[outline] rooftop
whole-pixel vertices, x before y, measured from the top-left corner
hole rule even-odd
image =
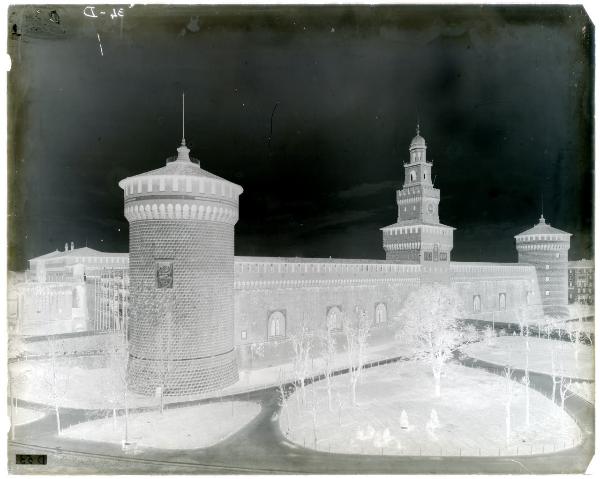
[[[66,257],[128,257],[130,253],[123,253],[103,252],[87,247],[75,248],[64,251],[57,250],[31,259],[28,261],[46,260],[46,259]]]
[[[516,235],[515,238],[518,237],[528,236],[535,235],[549,235],[547,234],[556,235],[564,235],[571,236],[571,234],[562,230],[552,227],[548,222],[547,224],[543,215],[541,215],[538,223],[531,228],[527,230]]]

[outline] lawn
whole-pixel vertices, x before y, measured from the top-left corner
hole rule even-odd
[[[20,406],[13,409],[12,418],[15,426],[19,426],[23,425],[39,420],[45,416],[44,412],[21,407]],[[7,412],[9,419],[11,416],[10,405]]]
[[[136,448],[183,449],[195,449],[209,447],[222,441],[247,425],[260,411],[260,405],[250,402],[230,401],[167,409],[162,414],[158,411],[130,414],[128,420],[129,442],[134,443]],[[61,436],[73,439],[120,444],[124,438],[125,424],[125,415],[82,423],[65,429]]]
[[[580,440],[580,429],[565,412],[540,393],[530,390],[530,426],[526,427],[525,386],[514,382],[511,403],[511,429],[508,444],[506,440],[505,406],[508,396],[505,379],[482,370],[449,364],[442,379],[442,394],[440,398],[434,397],[434,384],[430,368],[424,363],[410,361],[365,370],[357,391],[358,398],[356,407],[350,404],[349,383],[347,374],[333,378],[333,408],[329,411],[326,384],[324,380],[305,387],[306,403],[302,401],[302,392],[298,391],[288,398],[280,413],[280,429],[292,443],[309,448],[338,453],[390,455],[451,455],[490,456],[541,453],[570,447]],[[432,410],[436,411],[439,424],[432,421]],[[402,410],[406,411],[408,423],[403,425]]]
[[[530,371],[552,375],[552,357],[554,357],[555,375],[590,380],[594,380],[594,362],[593,347],[585,345],[576,346],[570,342],[533,337],[529,337],[529,351],[527,351],[527,342],[525,337],[519,336],[503,336],[491,340],[472,343],[462,347],[462,351],[469,356],[478,359],[496,364],[504,365],[509,364],[514,368],[525,369],[527,355],[529,355],[529,367]]]
[[[123,392],[123,384],[114,369],[106,366],[106,357],[90,357],[68,358],[58,357],[55,364],[60,406],[65,407],[87,409],[108,409],[124,407]],[[50,360],[27,360],[9,364],[11,376],[17,378],[12,390],[19,399],[52,405],[52,370]],[[294,376],[293,364],[289,362],[276,366],[251,370],[240,370],[238,382],[220,391],[214,391],[206,394],[174,397],[164,397],[164,403],[169,403],[234,394],[248,390],[277,385],[283,380],[293,380]],[[411,355],[414,351],[409,347],[390,341],[383,344],[374,344],[369,347],[366,354],[367,360],[378,360],[400,355]],[[154,407],[159,405],[159,399],[130,392],[128,396],[129,407]],[[315,358],[310,365],[309,375],[319,375],[325,368],[322,358]],[[339,352],[335,357],[334,368],[344,368],[348,362],[345,352]]]

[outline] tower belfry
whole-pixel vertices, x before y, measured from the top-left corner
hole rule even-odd
[[[425,140],[420,134],[420,126],[417,121],[416,134],[409,145],[409,161],[404,163],[405,177],[403,187],[395,193],[398,210],[397,222],[383,228],[383,244],[387,259],[401,262],[422,264],[424,273],[432,273],[432,277],[443,279],[443,275],[447,275],[451,252],[453,245],[453,228],[440,223],[438,211],[440,192],[433,184],[431,175],[432,163],[427,160],[427,145]]]

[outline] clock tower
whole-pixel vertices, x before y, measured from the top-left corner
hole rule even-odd
[[[446,280],[448,275],[450,256],[453,245],[453,228],[440,223],[438,209],[440,198],[439,190],[434,187],[431,175],[432,163],[427,160],[427,144],[421,135],[417,124],[417,135],[412,139],[409,149],[409,161],[404,164],[405,178],[402,189],[396,191],[396,200],[398,208],[397,222],[383,228],[383,246],[386,253],[386,259],[406,263],[422,264],[424,275],[432,280]]]

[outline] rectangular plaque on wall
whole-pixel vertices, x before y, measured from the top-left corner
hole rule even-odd
[[[173,287],[173,260],[156,260],[156,286],[158,289],[171,288]]]

